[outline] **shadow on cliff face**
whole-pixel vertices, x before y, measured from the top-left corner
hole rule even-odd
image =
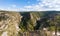
[[[28,26],[27,28],[28,24],[27,22],[30,20],[30,13],[29,12],[25,13],[27,12],[23,13],[21,13],[21,16],[24,16],[21,18],[21,22],[20,25],[22,25],[23,28],[25,28],[25,30],[28,30]],[[22,26],[18,26],[20,27]]]
[[[6,13],[1,13],[0,16],[0,21],[5,20],[6,20],[10,17],[4,14]]]

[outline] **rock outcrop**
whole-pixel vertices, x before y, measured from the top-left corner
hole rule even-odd
[[[16,12],[0,12],[0,36],[17,36],[18,34],[19,29],[20,30],[18,26],[21,20],[21,16],[20,13]]]

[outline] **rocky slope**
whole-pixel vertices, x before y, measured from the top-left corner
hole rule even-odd
[[[31,11],[31,12],[12,12],[12,11],[0,11],[0,36],[19,36],[19,34],[25,32],[25,31],[35,31],[35,30],[39,30],[43,28],[48,28],[51,27],[51,24],[52,24],[52,26],[56,26],[54,25],[55,22],[54,23],[52,23],[54,18],[56,18],[55,16],[58,16],[59,18],[57,18],[56,20],[60,18],[60,14],[59,14],[60,12],[56,12],[56,11],[44,11],[44,12],[43,11],[37,12],[37,11],[36,12],[33,12]],[[57,22],[60,21],[60,20],[56,21]],[[52,19],[50,20],[50,19]],[[50,23],[51,23],[51,24]],[[59,29],[59,28],[58,29]]]
[[[19,27],[18,26],[21,20],[21,17],[19,13],[15,12],[9,12],[5,11],[7,12],[0,12],[0,36],[17,36],[18,35]]]

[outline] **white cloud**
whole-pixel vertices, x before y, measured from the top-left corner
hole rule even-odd
[[[13,7],[15,8],[17,6],[14,4],[10,6]]]
[[[59,5],[60,7],[60,0],[42,0],[42,4],[46,4],[44,5],[47,6],[49,8],[54,8],[55,10],[55,8],[59,7],[60,9]],[[57,6],[58,7],[56,7],[56,6]]]
[[[13,11],[19,11],[19,10],[16,5],[12,4],[14,5],[11,5],[6,8],[0,8],[2,10]]]
[[[24,9],[22,10],[24,11],[43,11],[54,10],[59,11],[60,9],[60,0],[36,0],[41,2],[39,2],[39,3],[35,5],[25,6],[20,10]]]
[[[14,8],[9,8],[10,10],[21,11],[44,11],[53,10],[60,11],[60,0],[36,0],[39,1],[38,4],[30,5],[25,6],[22,8],[15,8],[18,6],[14,5],[12,5],[10,6]]]

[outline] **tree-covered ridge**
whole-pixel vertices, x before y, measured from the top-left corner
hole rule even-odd
[[[45,11],[44,13],[42,10],[41,12],[23,12],[23,15],[22,14],[23,18],[25,18],[24,20],[22,19],[24,22],[22,22],[24,24],[22,25],[23,28],[23,25],[25,26],[24,28],[24,30],[26,30],[26,31],[33,31],[33,30],[38,30],[42,28],[48,28],[50,30],[51,29],[51,30],[55,30],[54,28],[55,28],[55,25],[56,24],[55,21],[57,22],[60,22],[60,20],[57,19],[60,19],[60,18],[58,18],[58,17],[60,17],[60,14],[59,14],[60,12],[59,11],[57,12],[57,11]],[[59,26],[58,29],[59,29]],[[54,20],[55,19],[55,21]],[[24,15],[24,16],[23,15]],[[56,17],[57,17],[57,18]],[[56,19],[55,18],[56,18]],[[58,21],[57,20],[58,20]],[[43,25],[42,25],[43,24]],[[57,24],[58,25],[58,24]],[[26,26],[25,25],[26,25]],[[60,25],[59,25],[60,26]],[[52,28],[51,28],[52,27]]]

